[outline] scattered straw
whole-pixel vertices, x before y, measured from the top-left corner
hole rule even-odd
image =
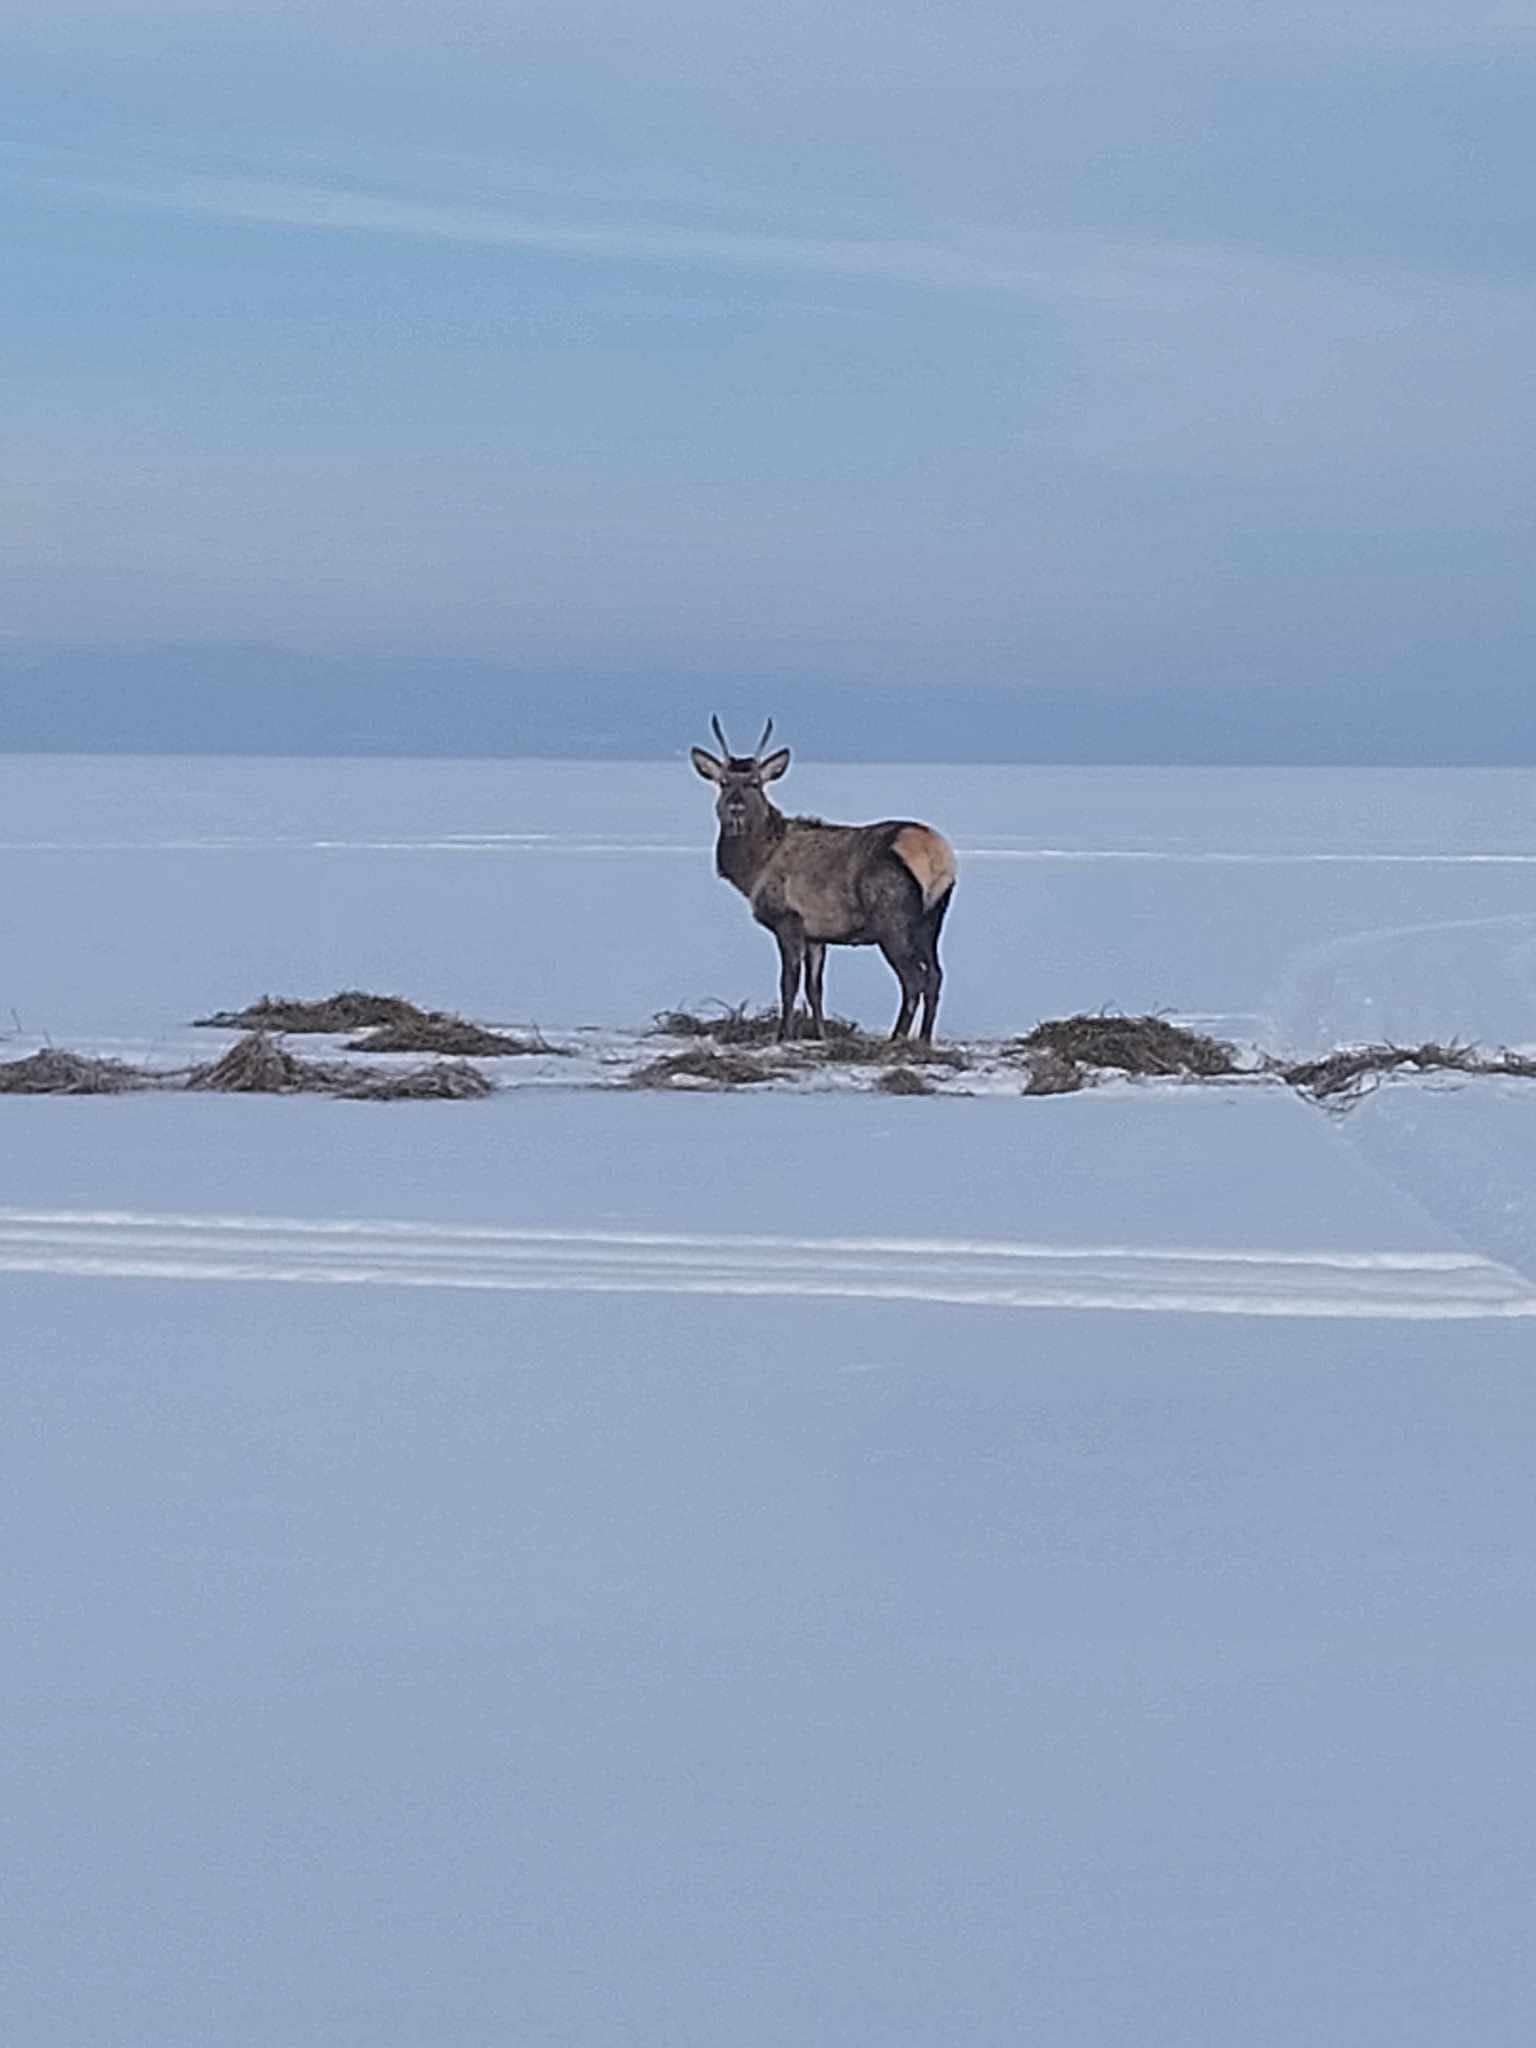
[[[1348,1108],[1372,1091],[1388,1074],[1408,1067],[1422,1073],[1437,1072],[1498,1077],[1536,1078],[1536,1058],[1504,1051],[1490,1054],[1470,1046],[1430,1042],[1411,1048],[1382,1044],[1338,1050],[1315,1060],[1271,1067],[1291,1086],[1332,1108]]]
[[[34,1095],[49,1094],[119,1094],[156,1086],[158,1078],[145,1070],[120,1061],[94,1058],[51,1048],[0,1065],[0,1094]]]
[[[795,1056],[832,1064],[934,1066],[960,1071],[973,1065],[963,1049],[949,1045],[939,1047],[914,1039],[898,1041],[864,1032],[852,1020],[839,1016],[827,1016],[823,1038],[811,1037],[811,1020],[804,1010],[796,1012],[792,1034]],[[737,1049],[778,1047],[778,1009],[721,1004],[694,1011],[680,1009],[658,1012],[653,1019],[652,1035],[705,1041],[709,1046]],[[719,1085],[739,1085],[769,1076],[758,1070],[734,1082],[721,1081]]]
[[[863,1032],[846,1018],[829,1018],[824,1040],[808,1038],[809,1018],[797,1016],[795,1045],[777,1045],[777,1010],[741,1005],[658,1012],[652,1035],[694,1042],[639,1066],[624,1083],[634,1089],[743,1088],[800,1077],[823,1065],[869,1065],[876,1089],[896,1096],[934,1093],[933,1069],[960,1073],[1001,1056],[1023,1071],[1025,1096],[1076,1093],[1105,1070],[1155,1078],[1214,1079],[1237,1076],[1283,1083],[1331,1110],[1348,1110],[1395,1072],[1536,1080],[1536,1055],[1430,1041],[1411,1047],[1387,1043],[1337,1049],[1313,1059],[1288,1061],[1262,1054],[1240,1058],[1235,1046],[1151,1015],[1083,1014],[1047,1021],[1001,1046],[890,1040]],[[451,1013],[424,1010],[403,998],[348,990],[317,1001],[264,997],[241,1012],[220,1012],[198,1023],[247,1032],[216,1061],[188,1069],[154,1069],[52,1049],[0,1064],[0,1095],[117,1094],[138,1090],[321,1095],[347,1099],[474,1099],[494,1092],[494,1083],[470,1058],[565,1054],[540,1037],[496,1032]],[[304,1060],[279,1041],[275,1032],[356,1034],[344,1050],[364,1054],[423,1053],[439,1056],[412,1068],[369,1068],[348,1060]]]

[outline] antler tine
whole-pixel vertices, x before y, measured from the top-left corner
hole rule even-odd
[[[761,758],[772,734],[773,728],[773,720],[771,716],[767,721],[756,749],[756,758]]]
[[[732,758],[732,751],[717,716],[711,715],[711,727],[724,756],[728,759]]]

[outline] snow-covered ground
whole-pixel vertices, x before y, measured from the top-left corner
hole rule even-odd
[[[771,995],[776,971],[772,944],[713,873],[710,792],[687,767],[528,763],[0,760],[0,1021],[71,1044],[99,1034],[155,1035],[261,992],[327,993],[339,979],[492,1018],[569,1028],[639,1028],[662,1006]],[[1364,1036],[1403,1035],[1419,1020],[1417,973],[1394,969],[1344,1001],[1318,975],[1330,945],[1427,928],[1482,932],[1432,991],[1435,1031],[1502,1038],[1527,1036],[1536,999],[1536,896],[1536,774],[1522,770],[1455,773],[854,768],[796,764],[782,787],[787,806],[843,818],[920,812],[948,831],[960,847],[964,878],[946,935],[945,1025],[963,1035],[999,1035],[1046,1015],[1101,1008],[1165,1009],[1298,1036],[1300,1050],[1359,1022]],[[872,953],[837,954],[828,965],[829,1006],[878,1025],[895,1013],[892,977]]]
[[[0,1292],[8,1570],[5,2037],[37,2047],[405,2048],[970,2044],[1514,2044],[1529,2033],[1536,1799],[1526,1753],[1536,1690],[1531,1110],[1518,1086],[1392,1087],[1339,1121],[1278,1090],[1129,1087],[1030,1101],[517,1089],[480,1104],[158,1097],[0,1101]],[[382,987],[494,1021],[631,1034],[667,1004],[768,996],[773,950],[710,872],[708,801],[684,767],[0,761],[0,1007],[17,1041],[174,1053],[192,1016],[263,993]],[[1160,1008],[1295,1050],[1375,1035],[1536,1039],[1536,778],[803,768],[793,800],[831,815],[928,814],[962,846],[945,1022],[994,1037],[1067,1010]],[[879,962],[833,956],[831,1005],[878,1024],[892,1004]]]

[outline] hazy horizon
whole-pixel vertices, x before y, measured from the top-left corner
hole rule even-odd
[[[768,715],[802,759],[1149,766],[1515,766],[1536,764],[1536,727],[1523,681],[1503,688],[1401,687],[1377,677],[1342,695],[1320,687],[1256,691],[1238,707],[1220,686],[1016,690],[1004,686],[828,685],[804,678],[725,679],[538,673],[461,660],[312,657],[269,648],[155,649],[135,655],[50,650],[0,657],[0,753],[57,753],[629,759],[681,758],[692,741],[707,743],[712,713],[746,746]]]

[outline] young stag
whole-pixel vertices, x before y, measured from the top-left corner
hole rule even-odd
[[[944,837],[926,825],[901,819],[853,827],[783,815],[764,791],[789,768],[790,750],[763,755],[772,731],[771,718],[752,757],[733,756],[718,719],[711,719],[721,758],[695,746],[690,757],[698,774],[718,786],[716,872],[748,898],[754,918],[773,933],[781,955],[779,1039],[790,1037],[803,971],[814,1038],[825,1036],[823,1001],[825,950],[828,945],[878,945],[901,982],[902,1000],[891,1038],[905,1038],[921,1001],[921,1038],[932,1038],[943,980],[937,944],[956,881],[955,855]]]

